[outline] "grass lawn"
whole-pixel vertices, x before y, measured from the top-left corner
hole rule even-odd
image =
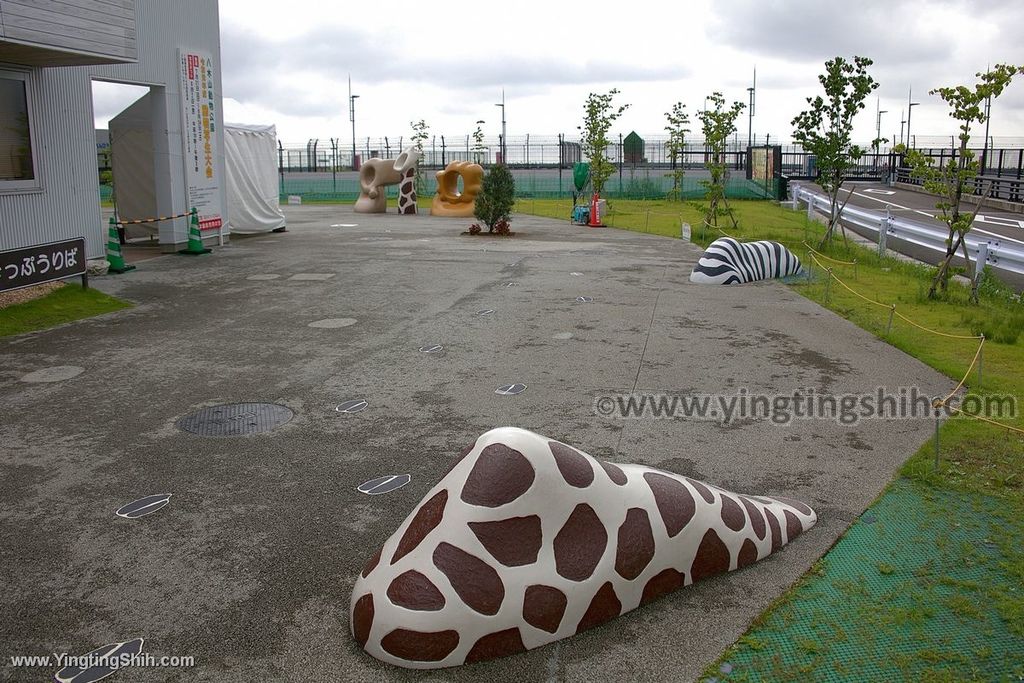
[[[1024,675],[1024,484],[1024,435],[960,416],[945,421],[940,430],[941,461],[934,466],[934,439],[910,456],[896,480],[870,510],[897,509],[913,530],[890,518],[870,544],[884,559],[867,565],[868,575],[851,573],[851,564],[863,569],[859,551],[863,524],[855,524],[815,568],[763,615],[705,676],[722,680],[857,680],[867,678],[926,680],[979,680]],[[875,250],[838,240],[824,250],[830,258],[857,262],[856,266],[831,264],[834,273],[858,293],[885,304],[896,304],[896,311],[926,328],[954,335],[985,335],[982,386],[973,372],[965,381],[970,393],[983,396],[1005,395],[1024,399],[1024,304],[992,277],[984,281],[979,305],[969,304],[967,288],[955,282],[940,300],[927,299],[931,268],[891,258],[880,259]],[[804,242],[816,246],[825,228],[798,212],[765,201],[732,201],[739,227],[725,229],[737,239],[770,239],[784,243],[812,268],[815,277],[789,286],[950,377],[949,392],[961,381],[975,356],[979,342],[929,334],[897,318],[888,330],[889,310],[864,301],[829,279],[812,261]],[[701,226],[698,209],[680,202],[615,200],[610,203],[606,225],[679,239],[681,222]],[[516,211],[567,220],[571,210],[570,200],[525,199],[517,202]],[[1001,635],[1018,647],[1015,661],[1005,661],[1005,652],[994,645]],[[964,637],[971,634],[991,638],[993,645],[982,644],[969,651]],[[693,232],[693,242],[705,245],[721,234],[702,234],[699,228]],[[1001,422],[1024,430],[1024,416],[1001,418]],[[789,654],[767,644],[803,642]],[[881,669],[859,669],[855,662],[872,660]],[[957,573],[964,566],[981,572],[967,579]],[[905,646],[899,653],[887,654],[898,642]],[[881,575],[886,585],[871,583]]]
[[[50,328],[57,325],[130,307],[130,303],[114,298],[95,289],[83,289],[79,284],[67,284],[40,298],[0,309],[0,337],[13,335]]]

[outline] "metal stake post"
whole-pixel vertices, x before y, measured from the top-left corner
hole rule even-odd
[[[887,330],[886,333],[887,335],[891,333],[892,326],[894,315],[896,308],[896,304],[891,304],[890,314],[888,320]]]
[[[938,469],[940,457],[940,443],[939,439],[940,427],[940,419],[942,402],[940,398],[936,397],[933,400],[934,413],[935,419],[935,458],[934,465],[936,470]]]
[[[832,272],[831,268],[826,268],[826,281],[825,294],[824,299],[825,303],[829,303],[830,297],[830,287],[832,276]]]

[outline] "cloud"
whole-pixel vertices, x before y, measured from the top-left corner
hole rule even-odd
[[[689,71],[680,65],[664,64],[641,66],[608,59],[573,61],[541,54],[520,54],[515,49],[504,55],[490,50],[482,58],[475,47],[462,54],[430,49],[410,51],[381,44],[369,34],[337,27],[319,27],[304,34],[281,39],[271,39],[225,22],[222,26],[221,41],[225,95],[242,102],[272,104],[283,113],[323,114],[345,106],[347,92],[337,93],[337,85],[347,73],[357,74],[363,83],[414,83],[459,91],[516,87],[519,93],[527,95],[551,86],[617,82],[646,82],[679,79]],[[310,86],[320,80],[321,90]]]

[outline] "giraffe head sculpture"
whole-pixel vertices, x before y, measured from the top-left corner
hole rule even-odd
[[[350,625],[355,640],[374,657],[407,668],[438,668],[485,660],[535,648],[586,630],[674,590],[714,574],[738,569],[769,555],[815,524],[816,514],[804,504],[786,499],[739,495],[682,476],[642,466],[605,463],[564,444],[519,428],[498,428],[484,434],[471,445],[366,565],[356,580],[351,602]]]

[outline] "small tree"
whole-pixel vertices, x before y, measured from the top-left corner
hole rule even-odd
[[[673,187],[668,196],[670,200],[679,200],[682,195],[682,183],[685,170],[682,162],[685,149],[685,135],[690,132],[689,126],[690,122],[689,115],[684,111],[686,106],[679,101],[673,105],[671,111],[665,113],[668,124],[665,128],[669,135],[666,145],[667,151],[675,166],[671,174],[673,181]]]
[[[413,133],[410,137],[414,147],[419,154],[421,162],[417,164],[416,179],[417,191],[422,192],[425,188],[423,183],[425,178],[423,170],[424,150],[424,143],[429,137],[429,128],[425,120],[421,119],[417,122],[410,122]]]
[[[515,200],[515,188],[513,176],[504,164],[497,164],[488,171],[483,180],[480,194],[476,198],[474,210],[474,216],[488,227],[488,232],[494,232],[495,228],[503,221],[507,223]]]
[[[725,197],[725,184],[727,176],[727,167],[725,161],[725,152],[728,139],[736,130],[735,121],[746,105],[734,101],[729,108],[724,108],[725,99],[721,92],[715,91],[708,97],[714,108],[699,111],[696,116],[702,121],[702,130],[708,151],[708,159],[705,165],[710,174],[710,179],[700,181],[706,192],[707,205],[700,207],[704,215],[704,222],[706,226],[718,227],[718,217],[729,216],[734,228],[738,226]]]
[[[947,290],[952,260],[962,246],[965,262],[970,263],[965,241],[983,202],[991,191],[990,182],[972,213],[962,213],[960,207],[965,188],[979,173],[979,162],[968,146],[972,124],[983,124],[987,118],[982,106],[986,101],[999,96],[1015,74],[1024,71],[1024,67],[997,64],[992,70],[975,74],[980,79],[973,89],[963,86],[936,88],[929,93],[940,97],[950,107],[949,116],[959,121],[959,153],[944,166],[936,167],[933,158],[915,150],[908,151],[906,158],[913,176],[922,179],[925,190],[941,196],[941,200],[936,205],[948,227],[945,256],[939,266],[929,290],[929,298],[935,298],[940,287],[943,292]],[[978,278],[974,278],[971,293],[971,300],[977,302]]]
[[[472,148],[473,152],[474,162],[479,164],[482,163],[487,148],[484,143],[484,135],[481,126],[485,122],[479,119],[476,123],[476,128],[472,134],[472,136],[474,143]]]
[[[841,212],[852,195],[852,189],[840,206],[839,193],[851,164],[861,158],[865,150],[851,143],[854,117],[865,107],[865,99],[880,85],[866,72],[873,60],[855,55],[852,62],[838,56],[825,62],[825,73],[818,76],[826,97],[806,98],[811,107],[797,115],[791,122],[795,128],[793,138],[807,152],[816,155],[819,174],[817,182],[830,199],[830,215],[827,229],[819,247],[832,239],[836,225],[840,223]]]
[[[589,159],[592,183],[596,193],[600,194],[606,181],[614,171],[614,166],[608,159],[606,153],[610,142],[607,136],[614,121],[618,119],[630,105],[626,104],[614,108],[611,101],[620,92],[614,88],[606,94],[590,93],[585,106],[584,124],[578,127],[582,132],[581,146],[583,154]]]

